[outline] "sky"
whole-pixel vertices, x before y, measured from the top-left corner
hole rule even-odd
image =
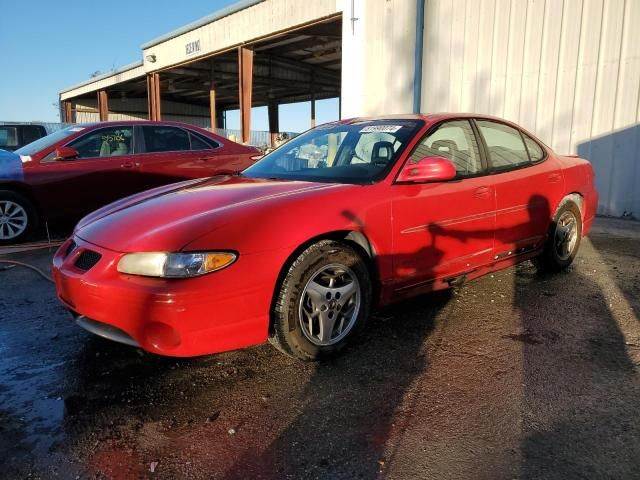
[[[83,0],[33,0],[29,1],[5,0],[2,4],[0,19],[0,44],[2,48],[2,66],[0,74],[0,121],[32,121],[59,122],[58,92],[62,89],[87,80],[94,71],[105,72],[141,59],[141,44],[234,3],[236,0],[111,0],[106,3]],[[297,132],[309,128],[310,104],[306,102],[280,106],[280,130]],[[316,102],[316,122],[321,123],[339,118],[337,98]],[[252,110],[252,130],[267,130],[267,113],[265,107]],[[238,111],[227,114],[227,128],[240,128]]]

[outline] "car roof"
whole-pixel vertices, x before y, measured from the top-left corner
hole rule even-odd
[[[167,121],[134,120],[120,120],[118,121],[106,121],[86,123],[80,124],[76,124],[76,126],[80,126],[88,128],[91,127],[114,126],[143,125],[151,125],[174,126],[186,128],[202,128],[195,125],[181,122]]]
[[[436,113],[397,114],[356,117],[342,120],[341,123],[352,123],[366,121],[404,120],[423,120],[429,122],[434,122],[447,119],[460,118],[486,118],[508,123],[512,123],[507,120],[494,116],[476,113],[460,112],[440,112]]]

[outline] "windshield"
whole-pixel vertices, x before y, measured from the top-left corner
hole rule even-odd
[[[30,143],[15,151],[15,153],[19,155],[30,156],[35,154],[47,148],[69,136],[85,128],[81,127],[75,126],[70,126],[41,138],[31,143]]]
[[[418,120],[396,119],[398,120],[380,120],[357,122],[348,124],[334,123],[322,125],[295,138],[277,149],[243,172],[243,176],[254,178],[285,179],[324,182],[351,183],[373,183],[382,179],[393,165],[417,130],[424,124]]]

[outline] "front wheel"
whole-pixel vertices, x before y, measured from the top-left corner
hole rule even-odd
[[[0,245],[12,244],[24,241],[35,229],[37,218],[34,207],[28,199],[19,193],[7,190],[0,190]]]
[[[543,253],[537,260],[537,265],[544,270],[557,272],[567,268],[573,261],[578,251],[582,234],[582,229],[581,214],[577,205],[572,202],[567,202],[558,211],[550,227],[548,236]]]
[[[316,360],[336,354],[361,330],[369,313],[371,301],[371,282],[368,268],[362,257],[350,245],[332,240],[323,240],[306,248],[290,266],[279,288],[273,313],[274,324],[270,342],[284,353],[303,360]]]

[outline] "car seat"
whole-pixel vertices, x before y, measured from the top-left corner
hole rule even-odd
[[[127,155],[129,154],[129,150],[128,145],[124,142],[118,142],[116,149],[112,151],[110,155],[112,156]]]
[[[371,153],[371,164],[378,166],[386,166],[391,160],[393,156],[394,150],[393,143],[389,141],[378,141],[373,145]]]

